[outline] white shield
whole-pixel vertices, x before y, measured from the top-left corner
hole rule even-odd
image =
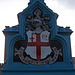
[[[45,58],[49,55],[50,55],[52,51],[49,44],[49,37],[50,33],[48,31],[44,31],[41,33],[39,34],[31,32],[33,31],[29,31],[26,33],[28,37],[28,43],[27,47],[25,51],[27,54],[28,55],[32,58],[35,59],[39,60],[38,61]]]

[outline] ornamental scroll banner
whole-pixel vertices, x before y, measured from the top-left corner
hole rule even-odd
[[[71,27],[61,27],[57,25],[57,22],[58,14],[54,12],[49,8],[48,7],[44,1],[45,0],[30,0],[29,4],[28,2],[28,7],[21,12],[17,15],[18,17],[19,24],[11,27],[7,26],[6,27],[3,31],[3,32],[5,36],[5,52],[4,63],[2,71],[2,75],[35,75],[67,75],[75,75],[75,71],[74,66],[72,63],[71,46],[70,39],[70,35],[71,35],[73,31],[69,28]]]

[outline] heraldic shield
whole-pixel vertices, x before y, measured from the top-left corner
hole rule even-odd
[[[50,39],[51,29],[50,25],[49,25],[46,23],[50,21],[50,17],[48,16],[43,17],[42,14],[43,14],[41,10],[38,8],[36,8],[33,13],[33,16],[30,15],[26,16],[26,20],[29,24],[26,25],[25,29],[25,33],[27,37],[27,41],[26,39],[27,43],[27,46],[26,47],[22,46],[19,48],[17,49],[19,49],[18,51],[15,47],[15,56],[18,54],[21,61],[26,64],[33,64],[37,65],[48,64],[46,63],[50,64],[53,64],[57,59],[59,54],[60,55],[62,56],[61,49],[61,47],[58,51],[57,48],[54,46],[51,47],[50,43]]]
[[[47,31],[43,31],[43,32],[39,34],[31,32],[33,31],[29,31],[27,32],[28,40],[28,45],[25,51],[29,56],[30,54],[30,57],[39,61],[39,60],[44,59],[49,55],[50,55],[51,51],[51,49],[49,43],[49,34],[51,34]]]

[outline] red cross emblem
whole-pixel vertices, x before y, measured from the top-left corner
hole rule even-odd
[[[41,42],[40,35],[41,34],[36,34],[36,42],[33,42],[34,38],[33,37],[33,32],[30,39],[31,41],[32,42],[28,42],[28,46],[36,46],[36,55],[38,62],[41,58],[41,46],[45,46],[45,47],[49,46],[49,42]]]

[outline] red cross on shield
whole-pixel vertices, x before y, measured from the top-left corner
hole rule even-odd
[[[28,37],[28,42],[27,47],[25,51],[27,54],[27,56],[28,54],[31,58],[36,59],[39,61],[42,59],[46,58],[49,54],[50,56],[51,51],[52,51],[50,47],[49,40],[49,34],[51,34],[47,31],[43,31],[42,33],[38,34],[31,32],[33,31],[29,31],[26,33]]]

